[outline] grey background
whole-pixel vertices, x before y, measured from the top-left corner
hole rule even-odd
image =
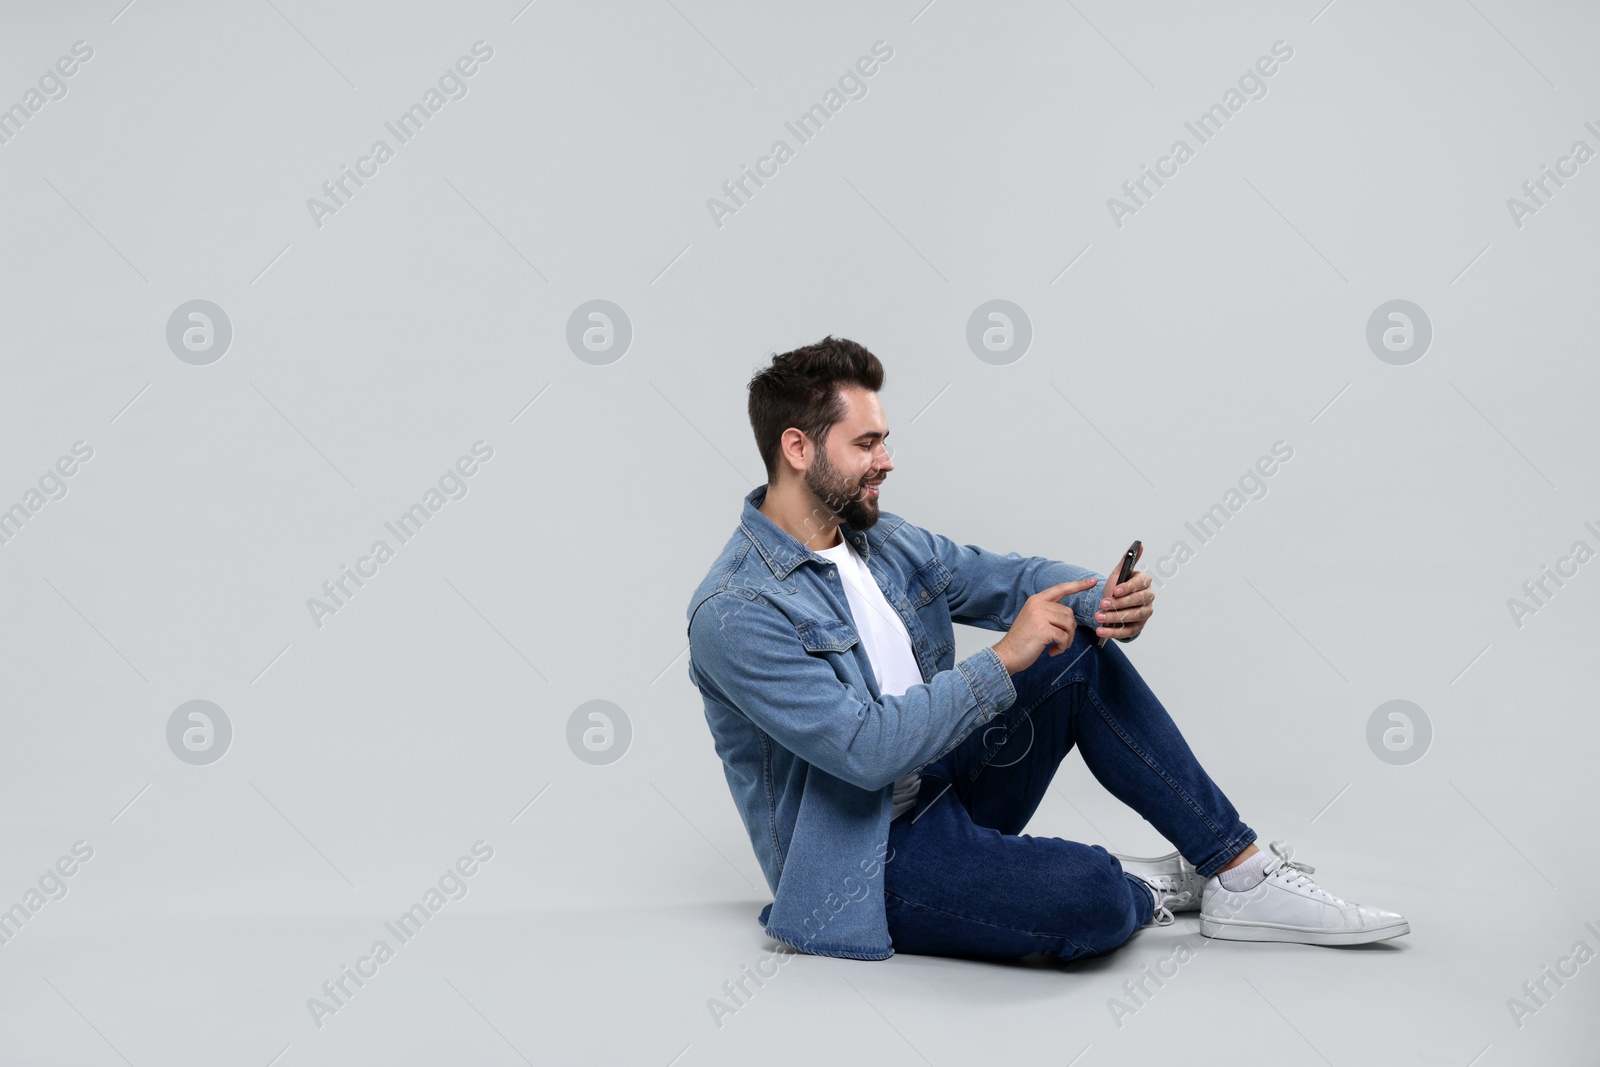
[[[0,505],[10,507],[79,439],[95,454],[0,552],[6,743],[0,749],[0,906],[10,906],[79,840],[95,853],[0,951],[0,1059],[7,1063],[800,1063],[847,1056],[886,1062],[1225,1062],[1230,1041],[1307,1062],[1590,1063],[1600,1020],[1600,963],[1589,963],[1519,1028],[1506,1002],[1600,925],[1594,845],[1596,562],[1517,628],[1505,602],[1599,522],[1593,303],[1600,162],[1592,161],[1519,229],[1505,203],[1600,121],[1596,10],[1580,3],[1006,4],[475,3],[471,5],[112,2],[6,6],[0,41],[0,104],[16,103],[78,39],[95,53],[1,150]],[[754,918],[767,899],[686,672],[685,604],[763,473],[745,417],[745,381],[768,356],[832,333],[864,342],[883,359],[896,465],[881,506],[964,542],[1107,568],[1132,536],[1145,539],[1147,569],[1279,439],[1295,456],[1161,589],[1155,621],[1129,652],[1261,839],[1287,838],[1333,892],[1406,913],[1412,936],[1369,950],[1209,944],[1120,1028],[1107,1003],[1140,968],[1200,940],[1193,915],[1083,965],[794,959],[719,1028],[706,1001],[773,949]],[[479,839],[495,853],[425,928],[318,1029],[305,1005]],[[452,100],[320,229],[305,205],[479,39],[495,52]],[[480,439],[494,458],[320,630],[305,606]],[[719,229],[705,206],[880,39],[895,52],[838,115]],[[1279,39],[1295,55],[1120,229],[1105,205]],[[1030,830],[1150,853],[1166,846],[1069,757]],[[1426,309],[1434,339],[1422,360],[1393,367],[1366,347],[1368,315],[1395,298]],[[195,298],[223,307],[234,333],[223,359],[195,367],[167,349],[168,315]],[[967,349],[968,315],[994,298],[1022,306],[1034,333],[1025,357],[999,367]],[[166,746],[168,716],[197,698],[225,709],[234,735],[222,760],[191,766]],[[1393,766],[1367,748],[1368,716],[1396,698],[1425,709],[1433,738],[1422,760]],[[595,366],[566,347],[568,316],[596,298],[624,308],[634,335],[623,358]],[[597,766],[568,748],[568,717],[595,699],[621,707],[633,731],[623,758]],[[998,635],[961,629],[958,659]]]

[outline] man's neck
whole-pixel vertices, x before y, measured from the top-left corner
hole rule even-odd
[[[793,487],[788,482],[779,487],[769,484],[768,491],[758,510],[807,548],[814,551],[838,546],[842,542],[837,517],[822,518],[827,512],[801,487]]]

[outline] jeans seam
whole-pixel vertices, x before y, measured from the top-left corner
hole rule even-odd
[[[1221,828],[1214,823],[1207,812],[1168,775],[1166,771],[1131,740],[1090,687],[1085,692],[1098,711],[1101,717],[1131,751],[1144,761],[1200,819],[1218,842],[1226,847],[1228,843],[1223,838]]]
[[[894,900],[905,905],[930,911],[966,922],[994,929],[1033,936],[1056,937],[1071,945],[1075,952],[1080,954],[1089,951],[1067,934],[1019,928],[990,922],[964,915],[935,906],[916,902],[892,893],[885,888],[885,898]]]

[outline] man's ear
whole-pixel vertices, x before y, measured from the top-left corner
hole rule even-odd
[[[791,449],[795,449],[797,458],[806,461],[807,464],[815,462],[815,445],[797,428],[792,427],[785,430],[781,439],[780,450],[787,459],[791,454]],[[811,453],[807,454],[808,445],[811,449]]]

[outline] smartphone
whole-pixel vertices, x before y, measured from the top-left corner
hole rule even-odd
[[[1136,538],[1129,547],[1122,557],[1118,566],[1113,569],[1117,576],[1113,579],[1109,579],[1103,593],[1104,598],[1110,598],[1112,588],[1130,580],[1133,575],[1135,565],[1142,554],[1142,542]],[[1103,647],[1110,638],[1104,637],[1097,637],[1098,646]]]

